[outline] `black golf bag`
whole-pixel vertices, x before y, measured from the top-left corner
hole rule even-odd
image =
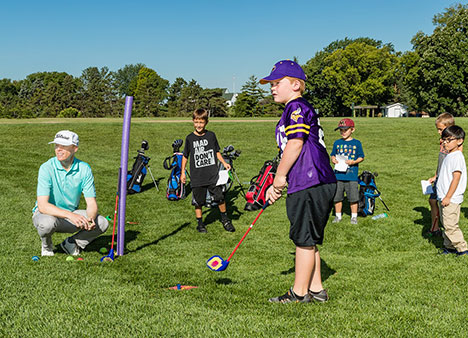
[[[222,185],[222,191],[224,195],[231,189],[234,179],[232,174],[236,175],[234,167],[233,166],[233,161],[240,156],[241,152],[240,150],[235,150],[233,145],[229,145],[223,149],[222,155],[225,161],[231,166],[231,170],[228,173],[229,177],[227,183]],[[212,200],[212,197],[208,191],[207,192],[205,205],[208,207],[212,207],[218,204]],[[226,170],[224,166],[221,162],[218,162],[218,171]],[[236,176],[237,180],[238,180],[237,176]]]
[[[147,168],[150,158],[145,155],[145,150],[149,149],[148,142],[144,140],[142,143],[141,148],[138,152],[131,170],[127,172],[127,193],[130,194],[137,193],[141,192],[141,189],[143,181],[146,176],[147,172]]]
[[[260,170],[259,175],[252,177],[250,182],[250,186],[246,194],[246,198],[247,202],[243,210],[254,211],[262,208],[266,201],[265,195],[267,190],[273,183],[279,161],[278,156],[274,160],[270,160],[266,161]]]
[[[377,189],[375,181],[375,177],[378,176],[378,173],[372,173],[368,171],[363,171],[358,178],[358,182],[360,186],[359,195],[358,210],[358,214],[363,217],[374,214],[375,206],[375,199],[378,197],[382,202],[387,210],[389,210],[387,206],[381,198],[380,196],[381,194],[379,190]]]
[[[175,201],[186,198],[186,194],[185,185],[180,181],[181,171],[181,167],[183,154],[179,151],[184,141],[180,139],[174,141],[172,145],[173,149],[173,155],[168,157],[163,161],[163,165],[166,170],[171,170],[170,175],[167,182],[167,189],[166,196],[169,201]]]

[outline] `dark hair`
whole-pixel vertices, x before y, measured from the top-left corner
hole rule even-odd
[[[446,139],[450,137],[452,137],[456,139],[460,139],[464,140],[465,136],[465,134],[464,130],[460,127],[456,125],[452,125],[444,129],[441,136],[442,139]]]
[[[206,121],[208,121],[208,118],[209,114],[208,110],[201,108],[197,109],[193,112],[193,119],[202,119]]]

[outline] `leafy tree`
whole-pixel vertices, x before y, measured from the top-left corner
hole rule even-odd
[[[427,111],[433,115],[443,112],[449,112],[456,116],[468,116],[468,84],[466,80],[468,76],[468,5],[457,4],[434,16],[433,21],[435,28],[432,34],[427,35],[419,31],[412,39],[414,54],[407,54],[400,68],[402,75],[402,81],[406,95],[406,103],[415,109]]]
[[[224,90],[219,88],[214,89],[205,89],[201,91],[199,102],[199,106],[207,109],[210,113],[211,117],[227,117],[227,107],[226,100],[223,96]]]
[[[163,110],[163,102],[167,97],[167,90],[169,85],[169,81],[162,78],[153,70],[143,66],[138,73],[137,84],[135,92],[135,116],[159,116]]]
[[[13,117],[12,111],[15,109],[19,102],[18,98],[19,86],[17,82],[13,82],[9,79],[0,79],[0,118],[6,118]]]
[[[395,98],[395,88],[396,80],[394,75],[397,62],[397,57],[391,44],[383,44],[379,41],[368,38],[360,38],[352,40],[347,38],[343,40],[335,41],[318,53],[304,65],[304,70],[307,76],[307,92],[303,95],[324,115],[334,115],[339,114],[343,115],[349,113],[351,104],[367,104],[378,105],[387,103]]]
[[[141,63],[134,64],[126,65],[120,69],[115,72],[112,72],[113,85],[119,97],[133,96],[135,92],[137,84],[137,80],[139,72],[145,65]]]
[[[256,77],[251,75],[248,80],[242,87],[241,92],[238,96],[234,104],[233,111],[235,116],[243,117],[248,116],[257,116],[262,115],[263,111],[263,106],[259,104],[267,95],[267,91],[261,88],[258,81]]]
[[[82,74],[80,78],[82,85],[80,92],[80,110],[83,117],[99,117],[112,115],[114,107],[117,102],[117,98],[114,90],[112,86],[112,75],[107,67],[103,67],[99,69],[96,67],[89,67],[82,71]]]

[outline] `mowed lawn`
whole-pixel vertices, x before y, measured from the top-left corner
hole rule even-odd
[[[144,192],[127,197],[127,221],[139,223],[126,225],[126,254],[109,264],[100,263],[100,247],[110,247],[112,229],[92,243],[82,254],[84,261],[66,261],[66,255],[60,252],[35,262],[30,257],[40,254],[40,241],[30,219],[35,200],[38,167],[53,155],[53,146],[48,144],[59,129],[71,129],[80,135],[80,148],[76,157],[91,164],[94,173],[100,214],[113,216],[120,160],[122,119],[34,120],[0,120],[0,229],[0,337],[110,337],[191,336],[372,337],[383,336],[422,337],[445,337],[466,336],[466,305],[468,301],[468,257],[437,256],[442,240],[424,236],[430,225],[429,205],[421,190],[420,180],[433,176],[437,163],[438,139],[433,119],[413,119],[357,118],[355,137],[362,141],[366,157],[359,169],[378,172],[377,184],[390,211],[386,219],[359,218],[359,225],[349,225],[349,208],[345,207],[344,220],[338,224],[328,223],[324,245],[320,247],[323,279],[331,298],[326,304],[269,304],[268,298],[282,294],[292,285],[294,276],[294,246],[288,237],[289,229],[284,199],[266,209],[235,255],[225,272],[213,272],[206,267],[205,261],[214,254],[226,259],[258,212],[244,212],[244,201],[237,183],[227,195],[229,213],[237,232],[228,234],[221,226],[217,209],[205,209],[208,234],[197,233],[191,198],[172,203],[165,198],[166,183],[169,172],[162,167],[163,158],[172,154],[171,143],[193,131],[191,121],[147,119],[132,119],[128,160],[131,165],[143,138],[149,142],[150,167],[161,189],[158,193],[149,176],[144,179]],[[221,147],[231,144],[243,152],[234,164],[244,189],[265,161],[277,155],[274,134],[275,121],[267,120],[238,121],[213,119],[207,126],[217,134]],[[339,133],[334,130],[339,118],[322,118],[328,151]],[[468,238],[468,203],[462,203],[461,227]],[[173,291],[168,288],[177,284],[198,286],[191,290]],[[67,235],[55,234],[54,242],[57,246]],[[457,123],[468,130],[468,119],[456,119]],[[385,211],[381,202],[376,200],[377,214]]]

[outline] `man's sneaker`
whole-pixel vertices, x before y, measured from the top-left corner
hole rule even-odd
[[[456,249],[443,248],[439,253],[441,255],[457,254],[458,256],[458,253]]]
[[[226,231],[231,232],[235,232],[235,229],[231,221],[232,220],[227,219],[227,220],[222,221],[223,226]]]
[[[468,250],[464,250],[466,251],[457,252],[457,256],[459,256],[468,255]]]
[[[41,252],[41,256],[45,257],[46,256],[54,256],[54,252],[52,248],[52,251],[51,249],[46,247],[42,247]]]
[[[299,298],[293,291],[291,287],[284,295],[277,297],[271,298],[270,297],[269,302],[276,303],[292,303],[290,302],[299,303],[309,303],[311,300],[310,296],[308,293],[302,297]]]
[[[332,222],[333,223],[337,223],[341,222],[342,218],[341,220],[341,217],[335,216],[335,217]]]
[[[354,225],[357,225],[358,223],[357,217],[351,217],[350,223]]]
[[[205,225],[203,224],[199,224],[196,229],[197,229],[198,232],[203,233],[207,233],[207,230]]]
[[[73,239],[70,238],[72,237],[69,237],[63,241],[60,245],[64,252],[70,255],[75,256],[79,255],[80,253],[80,249]]]
[[[312,301],[325,302],[329,300],[329,297],[326,290],[324,289],[322,289],[322,290],[318,292],[314,292],[310,290],[309,291],[309,295]]]

